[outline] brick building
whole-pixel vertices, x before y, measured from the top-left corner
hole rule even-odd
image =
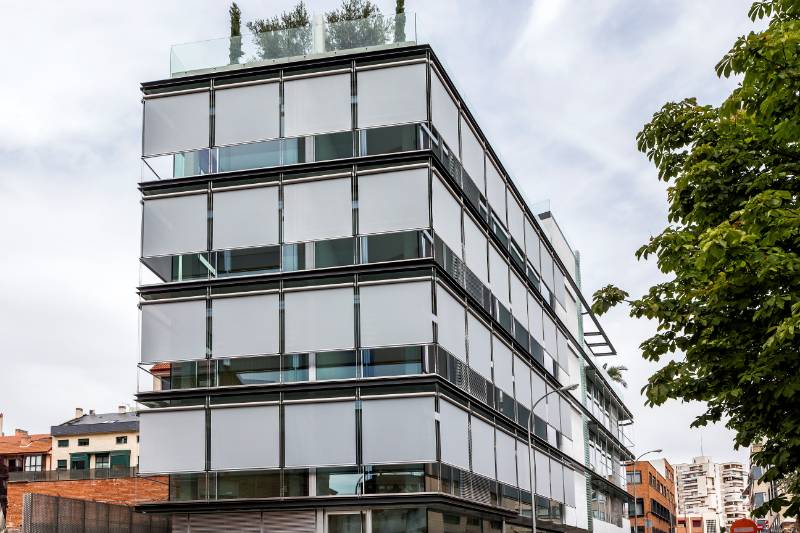
[[[631,533],[675,533],[676,515],[675,480],[673,467],[665,458],[652,461],[640,461],[626,466],[627,488],[633,502],[634,497],[636,505],[630,505],[628,510],[631,521]]]
[[[16,429],[14,435],[4,436],[2,432],[2,416],[0,412],[0,514],[5,515],[7,506],[7,494],[8,478],[19,472],[40,472],[49,468],[49,460],[51,448],[51,439],[49,434],[29,434],[26,430]]]

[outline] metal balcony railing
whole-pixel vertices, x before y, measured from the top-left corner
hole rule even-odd
[[[22,471],[9,473],[9,482],[38,482],[53,481],[76,480],[89,480],[121,478],[134,477],[137,472],[137,467],[116,467],[112,468],[100,468],[79,470],[75,469],[69,470]]]

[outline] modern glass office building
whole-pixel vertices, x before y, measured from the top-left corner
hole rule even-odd
[[[625,427],[632,417],[595,357],[614,350],[580,292],[579,262],[548,209],[531,206],[509,176],[430,46],[415,43],[410,23],[400,33],[391,21],[381,41],[332,43],[337,28],[309,28],[301,52],[230,59],[212,42],[173,48],[171,78],[141,84],[144,92],[141,261],[140,472],[169,476],[169,500],[140,506],[142,511],[172,514],[175,531],[452,532],[530,531],[533,507],[539,530],[627,532],[623,461],[631,458]]]

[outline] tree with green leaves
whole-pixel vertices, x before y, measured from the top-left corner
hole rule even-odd
[[[405,26],[406,21],[405,12],[405,4],[404,0],[396,0],[395,17],[394,25],[395,23],[394,42],[399,43],[406,41]]]
[[[739,38],[715,68],[719,77],[740,76],[742,80],[721,106],[701,105],[693,97],[664,105],[637,136],[638,147],[656,167],[659,179],[668,184],[668,226],[635,253],[639,260],[654,257],[667,280],[655,285],[639,298],[629,299],[628,293],[611,285],[595,292],[593,310],[599,315],[621,301],[629,302],[632,317],[655,320],[658,331],[640,345],[644,359],[661,363],[644,388],[648,405],[658,406],[670,399],[705,402],[706,410],[691,423],[695,427],[722,421],[735,432],[735,446],[746,447],[759,442],[764,446],[752,456],[753,462],[766,468],[763,480],[783,483],[789,496],[780,495],[754,511],[759,515],[785,507],[787,516],[797,516],[800,506],[800,360],[800,96],[800,0],[763,0],[753,3],[749,13],[751,20],[766,19],[767,27]]]
[[[229,55],[229,64],[238,64],[243,54],[242,50],[241,33],[241,10],[234,1],[229,8],[230,30]]]
[[[338,50],[362,47],[386,43],[393,24],[383,16],[378,6],[369,0],[343,0],[339,8],[326,13],[325,19],[328,24],[326,34],[326,46],[328,50]]]
[[[305,55],[311,52],[312,38],[309,13],[305,4],[302,0],[290,10],[267,19],[258,19],[247,23],[247,27],[252,33],[259,51],[259,58],[264,59],[272,59],[291,56]]]

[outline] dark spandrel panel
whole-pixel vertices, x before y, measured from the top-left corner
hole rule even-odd
[[[217,360],[217,381],[220,386],[231,386],[265,384],[276,383],[280,381],[280,356],[268,356],[266,357],[253,357]]]
[[[529,333],[525,327],[522,323],[515,319],[514,320],[514,337],[517,342],[527,350],[529,347],[529,341],[530,337]]]
[[[500,412],[507,417],[513,420],[516,420],[515,406],[516,408],[516,402],[512,396],[497,388],[496,389],[497,407]]]
[[[519,247],[513,241],[509,248],[510,254],[511,259],[517,266],[521,271],[525,272],[526,268],[525,267],[524,253],[523,255]]]
[[[307,470],[284,470],[283,492],[283,496],[293,497],[309,495],[309,487],[310,477]]]
[[[543,420],[537,416],[534,416],[534,433],[536,436],[545,440],[547,439],[547,423]]]
[[[405,125],[367,129],[361,131],[360,140],[360,149],[361,155],[372,155],[407,151],[411,151],[419,149],[419,126],[415,124],[409,124]]]
[[[216,495],[217,499],[249,498],[271,498],[281,496],[281,474],[279,470],[274,472],[260,472],[256,473],[246,472],[221,472],[217,473]]]
[[[527,428],[529,422],[530,410],[519,403],[517,403],[517,423]]]
[[[206,500],[208,497],[206,474],[201,473],[195,474],[175,474],[169,476],[169,497],[170,501],[179,501]]]
[[[421,252],[420,233],[416,231],[406,232],[367,236],[362,238],[362,262],[367,263],[372,263],[393,261],[418,258],[422,256]]]
[[[501,507],[518,512],[519,506],[519,489],[504,484],[500,484],[501,489],[500,494],[501,499],[500,502]]]
[[[190,398],[179,398],[171,399],[149,400],[143,400],[139,402],[143,405],[149,408],[177,407],[201,406],[205,405],[205,397],[194,397]]]
[[[358,359],[356,351],[333,351],[331,352],[319,352],[315,354],[316,372],[316,380],[320,381],[323,380],[348,379],[358,377]]]
[[[353,157],[353,134],[350,130],[346,132],[334,133],[314,136],[314,149],[316,161],[322,161]]]
[[[398,348],[387,348],[363,350],[364,372],[364,378],[419,374],[423,372],[423,357],[424,351],[422,347],[402,347]]]
[[[321,268],[351,265],[355,263],[355,238],[344,238],[342,239],[336,239],[314,242],[315,249],[314,268]]]
[[[274,393],[261,393],[239,394],[229,394],[213,396],[210,397],[210,405],[216,405],[263,402],[277,402],[280,398],[280,394],[276,392]]]
[[[282,366],[283,381],[286,382],[307,381],[309,378],[309,369],[308,354],[289,354],[281,356]]]
[[[531,354],[535,360],[544,366],[544,349],[532,335],[530,338],[530,348]]]
[[[485,220],[486,213],[485,202],[483,195],[479,187],[469,175],[465,171],[462,175],[462,185],[464,193],[464,196],[467,201],[476,211],[480,213]]]
[[[512,320],[512,316],[509,310],[506,309],[503,305],[496,301],[496,315],[495,317],[506,332],[510,334],[512,333],[512,329],[511,324]]]
[[[332,495],[351,495],[361,493],[361,483],[362,479],[357,466],[350,468],[316,468],[316,475],[317,495],[323,496]]]
[[[290,139],[284,139],[282,145],[283,165],[288,165],[307,162],[313,160],[313,157],[308,157],[311,155],[306,148],[306,138],[294,138]]]
[[[223,172],[273,167],[281,165],[281,140],[273,140],[239,145],[223,147],[219,148],[218,155],[219,172]]]
[[[281,254],[279,246],[264,247],[230,250],[221,251],[216,253],[217,259],[217,273],[219,277],[259,273],[276,272],[280,270],[280,264]]]

